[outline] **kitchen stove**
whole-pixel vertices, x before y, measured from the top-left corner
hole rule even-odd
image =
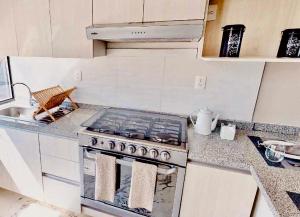
[[[186,143],[186,119],[176,116],[166,115],[154,113],[147,113],[139,111],[122,109],[107,109],[102,113],[97,115],[90,120],[83,124],[83,126],[86,126],[88,131],[103,133],[113,135],[119,135],[128,138],[138,139],[151,141],[173,145],[179,146]]]
[[[125,109],[109,108],[97,114],[89,120],[82,124],[83,127],[87,127],[80,133],[86,134],[83,138],[87,139],[83,143],[93,147],[100,147],[107,150],[113,150],[118,152],[140,156],[170,162],[184,166],[185,166],[187,155],[187,119],[179,116]],[[183,155],[179,159],[178,155]],[[178,161],[176,160],[186,159],[182,161]]]
[[[128,109],[108,108],[101,111],[81,125],[85,127],[79,132],[79,136],[81,156],[81,181],[82,187],[81,191],[82,205],[102,211],[117,216],[140,217],[178,217],[182,194],[188,153],[187,144],[187,118],[174,115],[141,111]],[[142,208],[136,209],[132,209],[128,208],[128,200],[131,176],[131,166],[133,161],[137,161],[158,166],[158,171],[152,213]],[[94,156],[98,153],[107,154],[116,157],[118,166],[116,195],[113,204],[106,201],[98,201],[94,199],[95,165]]]

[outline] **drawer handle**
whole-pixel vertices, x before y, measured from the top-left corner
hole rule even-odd
[[[47,177],[47,178],[55,180],[61,182],[72,185],[76,186],[80,186],[80,183],[72,180],[67,179],[60,177],[50,174],[46,173],[42,173],[43,177]]]

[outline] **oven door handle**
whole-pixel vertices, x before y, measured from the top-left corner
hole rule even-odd
[[[176,172],[177,170],[177,168],[175,167],[173,168],[167,169],[159,168],[157,169],[157,173],[159,174],[166,175],[170,175]],[[129,167],[132,167],[132,162],[122,160],[118,159],[116,161],[117,164]],[[95,160],[96,157],[95,154],[92,154],[85,150],[85,157],[91,160]]]

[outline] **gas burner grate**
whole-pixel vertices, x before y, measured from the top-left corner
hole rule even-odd
[[[132,139],[138,139],[151,141],[159,143],[163,143],[171,145],[178,146],[186,142],[187,119],[178,116],[161,114],[156,113],[144,112],[132,110],[120,109],[106,109],[101,115],[97,115],[86,123],[83,124],[83,126],[87,127],[87,130],[95,132],[103,133],[113,135],[117,135]]]

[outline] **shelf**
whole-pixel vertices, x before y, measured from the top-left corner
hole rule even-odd
[[[211,0],[208,2],[212,5],[218,5],[217,15],[215,20],[207,21],[204,37],[204,41],[202,53],[203,59],[213,61],[243,61],[276,62],[300,62],[300,59],[282,58],[276,58],[281,39],[281,32],[286,29],[293,28],[300,28],[300,13],[297,12],[300,10],[300,0],[241,0]],[[220,58],[218,57],[221,45],[222,37],[223,34],[222,27],[233,24],[242,24],[246,26],[241,47],[240,58]]]
[[[223,57],[202,57],[200,58],[206,61],[207,61],[232,62],[275,62],[286,63],[290,63],[295,62],[300,63],[300,58],[273,58],[255,57],[241,57],[237,58]]]

